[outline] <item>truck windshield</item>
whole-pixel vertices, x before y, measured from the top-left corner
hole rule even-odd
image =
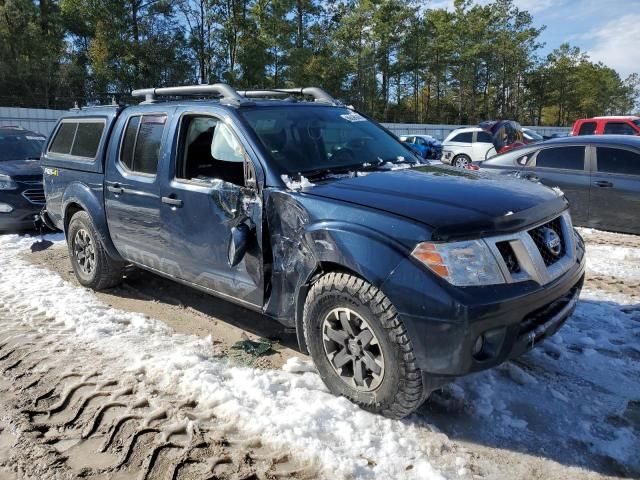
[[[39,136],[26,134],[22,134],[16,135],[15,133],[7,134],[0,133],[0,161],[22,160],[29,159],[39,159],[45,139]]]
[[[291,108],[263,107],[241,110],[243,116],[255,132],[276,165],[282,173],[293,174],[309,172],[340,170],[360,165],[369,166],[377,166],[389,162],[416,162],[410,151],[391,135],[361,115],[347,108],[312,106],[296,106]]]

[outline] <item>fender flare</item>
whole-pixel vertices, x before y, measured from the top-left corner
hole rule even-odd
[[[407,248],[388,236],[376,230],[364,226],[339,222],[323,222],[307,226],[305,230],[303,242],[311,253],[311,268],[304,269],[309,273],[303,278],[299,278],[296,291],[294,317],[297,340],[302,353],[308,354],[303,324],[304,303],[311,287],[320,276],[331,271],[342,271],[361,278],[379,289],[395,269],[407,256]]]
[[[71,219],[69,215],[71,206],[75,204],[88,213],[109,256],[116,261],[124,261],[111,240],[106,219],[106,214],[103,201],[97,198],[96,193],[87,185],[80,182],[73,182],[65,190],[62,201],[63,223],[66,237],[66,231],[68,224]]]

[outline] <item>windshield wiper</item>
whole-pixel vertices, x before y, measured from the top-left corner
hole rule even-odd
[[[311,179],[314,178],[322,177],[333,174],[342,174],[360,171],[375,170],[383,165],[384,161],[379,160],[374,163],[364,162],[348,165],[344,165],[328,167],[304,171],[298,173],[299,176],[303,176]]]

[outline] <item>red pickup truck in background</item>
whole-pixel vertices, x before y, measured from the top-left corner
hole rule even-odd
[[[575,122],[571,134],[572,136],[585,135],[620,134],[625,135],[640,135],[640,117],[634,116],[603,116],[584,119],[580,119]]]

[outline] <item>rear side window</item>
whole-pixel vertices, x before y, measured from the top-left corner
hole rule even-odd
[[[123,138],[120,159],[121,163],[130,171],[144,174],[155,175],[157,171],[157,167],[160,154],[160,149],[164,128],[166,121],[166,115],[146,115],[142,116],[132,116],[129,120]]]
[[[460,133],[453,137],[450,141],[453,142],[472,143],[473,133],[471,132],[463,132],[465,133]]]
[[[578,134],[579,135],[592,135],[595,133],[596,129],[596,123],[594,122],[584,122],[580,127]]]
[[[80,159],[95,159],[97,155],[100,142],[102,138],[105,126],[105,121],[101,119],[84,119],[80,120],[63,120],[54,137],[49,150],[50,153],[76,157]]]
[[[615,148],[597,147],[597,168],[599,172],[623,174],[636,175],[640,175],[640,154],[629,150]]]
[[[477,133],[477,142],[486,143],[493,143],[493,137],[488,133],[483,131]]]
[[[608,134],[636,135],[636,132],[632,126],[626,123],[622,122],[609,122],[605,124],[604,133]]]
[[[550,148],[541,150],[536,157],[536,166],[543,168],[578,170],[584,170],[584,157],[585,147],[581,146],[571,146],[573,147]]]

